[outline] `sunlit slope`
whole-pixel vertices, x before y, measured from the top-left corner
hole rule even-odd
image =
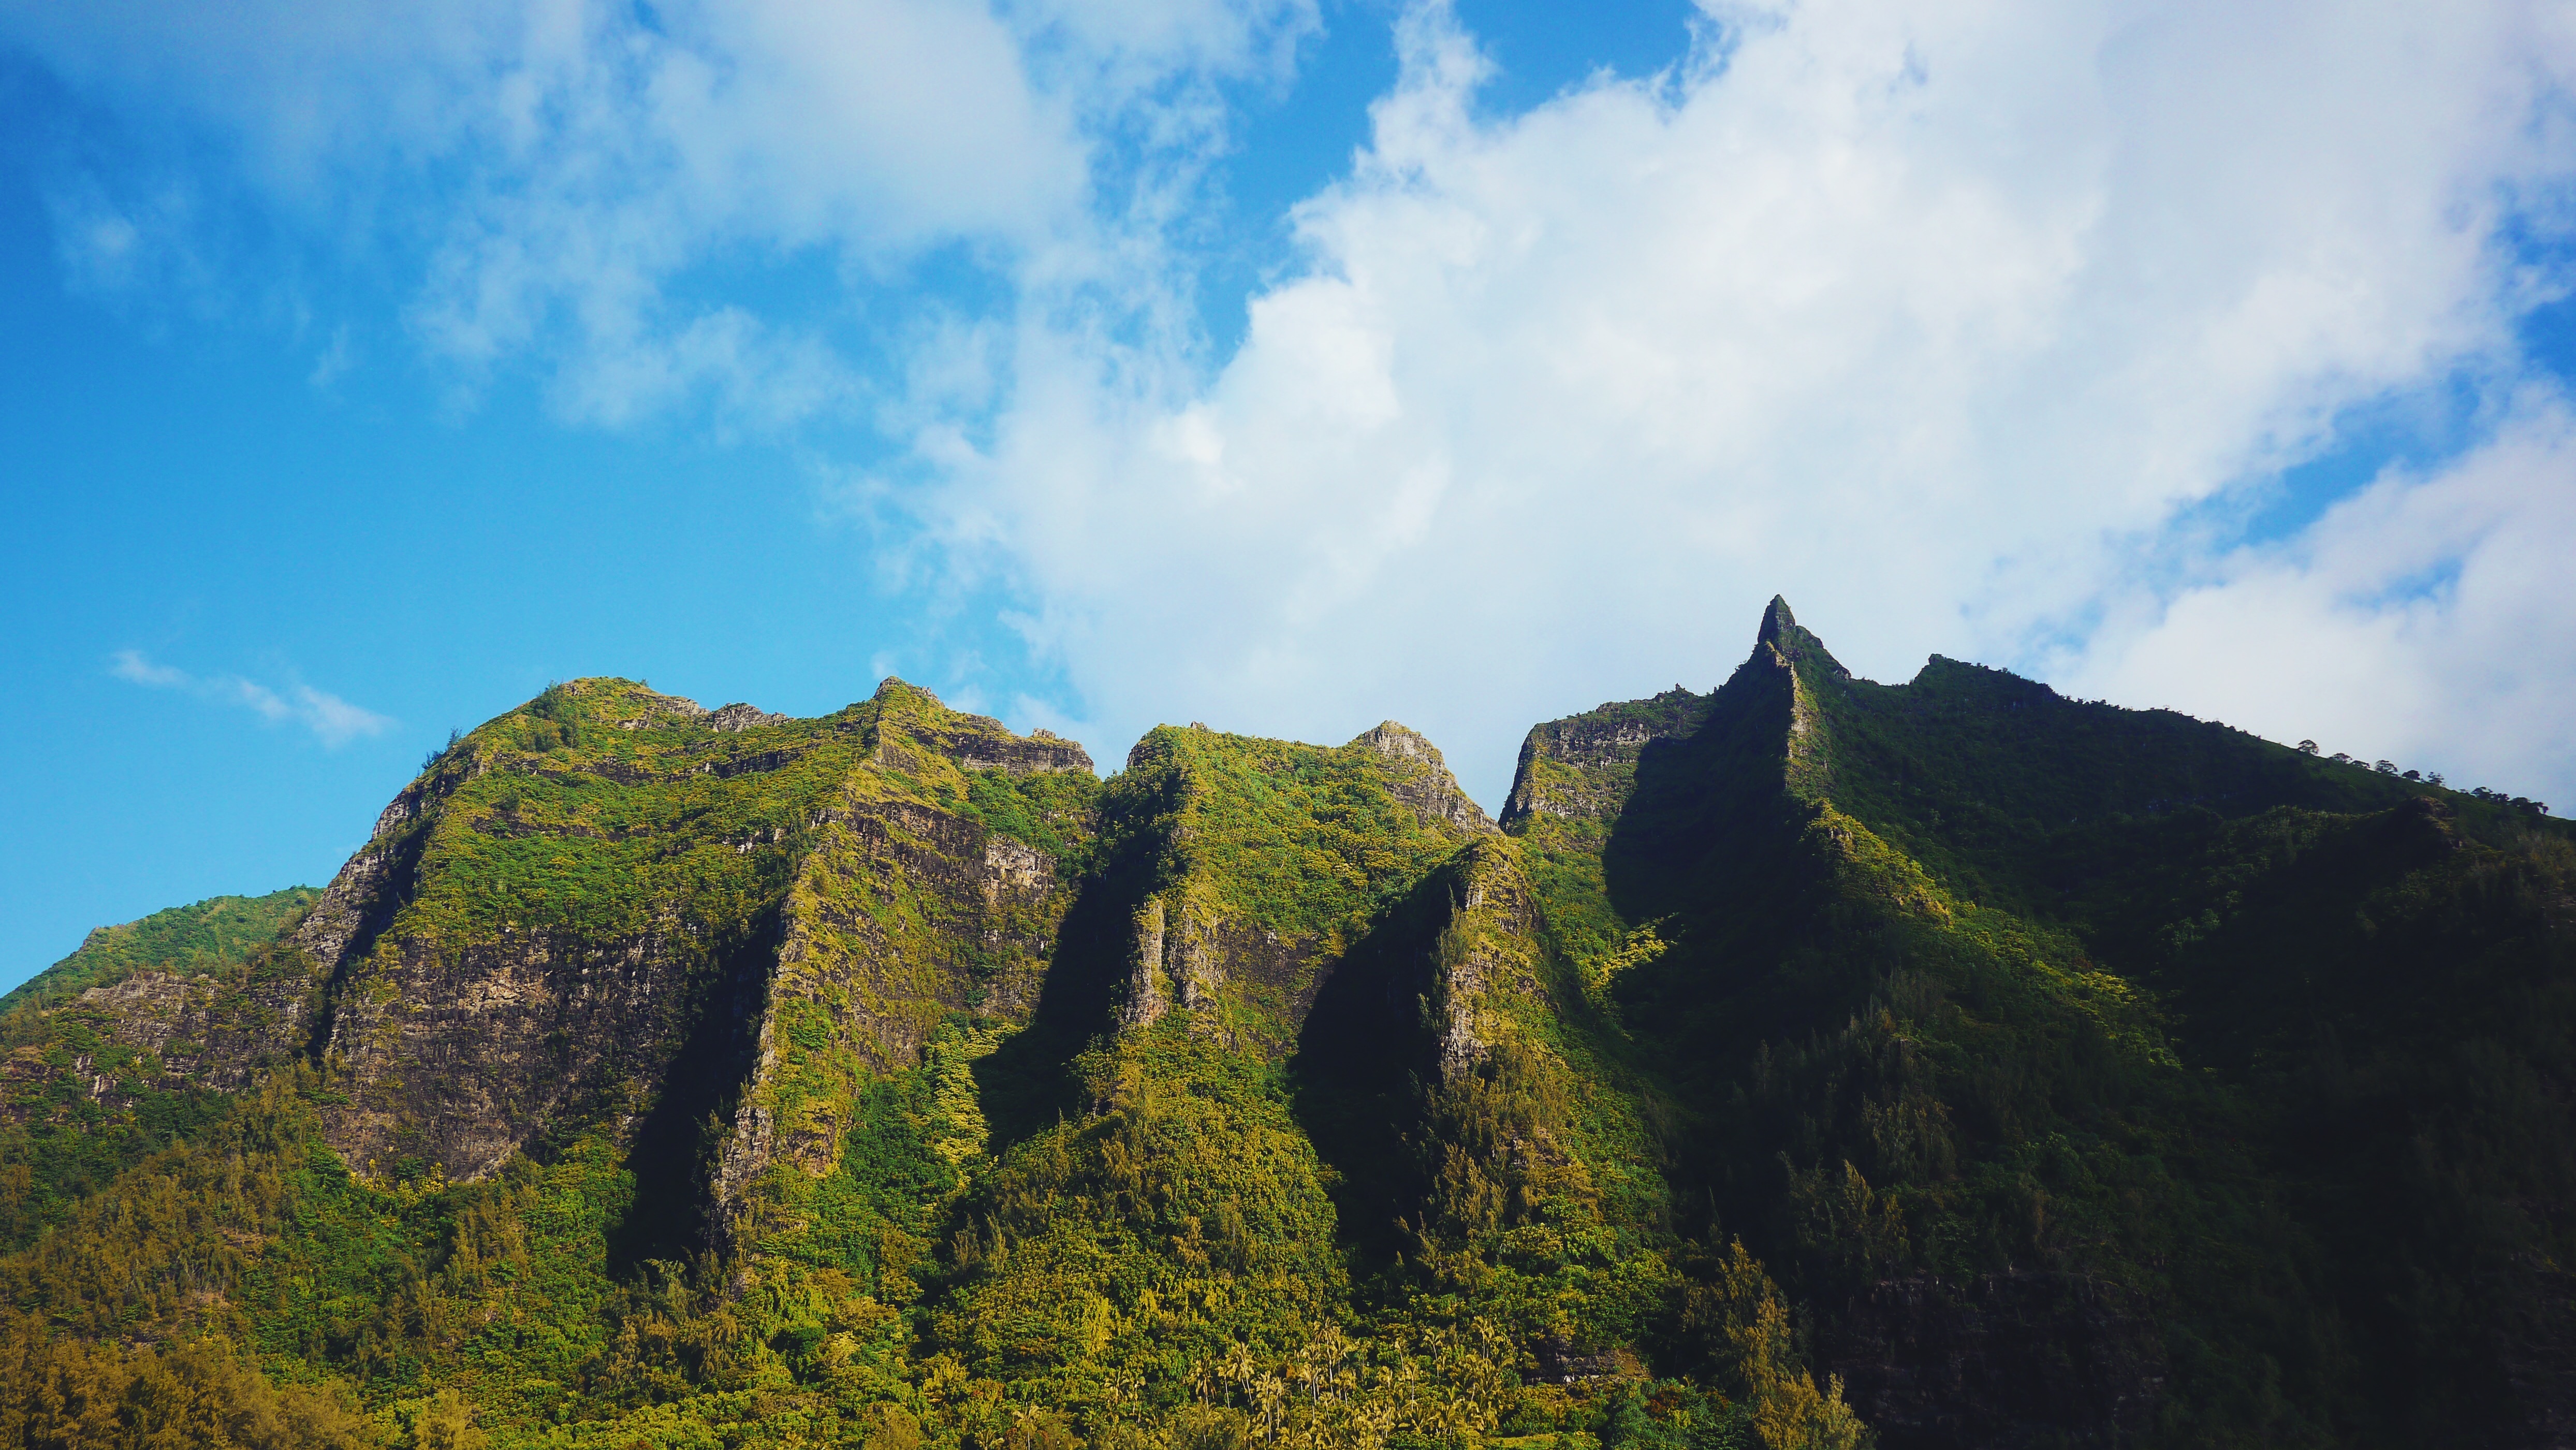
[[[218,1336],[208,1375],[247,1352],[285,1375],[339,1380],[397,1433],[437,1385],[472,1398],[489,1426],[613,1420],[677,1387],[700,1420],[754,1417],[738,1381],[725,1246],[747,1218],[793,1206],[797,1187],[829,1176],[844,1138],[883,1127],[884,1077],[914,1073],[928,1041],[961,1020],[1008,1026],[1028,1016],[1066,893],[1054,873],[1087,839],[1095,781],[1079,748],[1047,736],[1023,739],[891,680],[871,700],[820,720],[791,720],[739,706],[711,712],[618,680],[567,683],[450,744],[382,815],[371,840],[268,962],[297,995],[295,1020],[269,1032],[246,1095],[193,1094],[200,1113],[172,1143],[76,1205],[67,1228],[6,1267],[11,1299],[67,1335]],[[28,1362],[146,1388],[164,1374],[149,1359],[63,1359],[49,1349]],[[706,1264],[706,1287],[666,1301],[651,1288],[691,1258]],[[683,1341],[632,1336],[668,1303],[698,1329]],[[151,1023],[110,1013],[101,1029],[131,1035]]]
[[[460,739],[398,799],[298,935],[332,986],[322,1060],[348,1101],[325,1114],[332,1145],[364,1172],[480,1177],[558,1122],[665,1112],[660,1088],[685,1053],[698,1110],[748,1074],[755,1082],[747,1121],[799,1132],[802,1112],[830,1112],[797,1074],[816,1031],[905,1051],[947,1007],[999,990],[1005,1012],[1037,964],[1026,928],[993,943],[949,918],[1045,909],[1044,857],[988,850],[987,807],[1036,832],[1035,817],[1082,814],[1082,792],[1039,787],[1033,811],[1016,784],[1089,769],[1076,746],[1018,739],[891,680],[869,700],[817,720],[792,720],[737,706],[711,713],[619,680],[572,681]],[[736,1177],[774,1150],[761,1138],[733,1156]],[[1028,888],[993,898],[983,887],[1016,871]],[[803,1009],[818,1001],[833,1021],[826,1030]]]
[[[320,895],[313,887],[293,887],[258,897],[222,896],[160,911],[132,922],[93,929],[76,951],[0,998],[0,1013],[31,1003],[53,1003],[93,987],[112,985],[142,971],[161,972],[184,978],[212,974],[240,965],[301,917]]]
[[[91,932],[78,950],[0,1000],[0,1165],[0,1245],[14,1246],[63,1219],[75,1202],[169,1139],[201,1127],[220,1111],[220,1092],[240,1087],[270,1049],[279,976],[276,941],[320,895],[312,888],[292,888],[260,897],[218,897]]]
[[[1112,1402],[1122,1381],[1168,1401],[1190,1397],[1193,1375],[1237,1346],[1266,1360],[1297,1353],[1327,1326],[1344,1325],[1351,1287],[1332,1184],[1346,1175],[1320,1152],[1297,1073],[1335,1054],[1312,1043],[1319,1001],[1329,1040],[1339,1003],[1364,996],[1357,1032],[1392,1026],[1396,1052],[1432,1048],[1421,996],[1437,989],[1436,938],[1462,907],[1447,902],[1419,922],[1404,908],[1456,877],[1493,831],[1419,736],[1390,724],[1338,750],[1172,727],[1149,733],[1102,795],[1100,856],[1060,955],[1058,991],[1076,1019],[1055,1040],[1072,1048],[1058,1120],[1013,1143],[962,1204],[945,1299],[930,1319],[934,1341],[995,1378],[1039,1375],[1067,1408]],[[1391,1164],[1355,1166],[1382,1193]],[[1378,1109],[1418,1116],[1420,1104],[1402,1095]]]

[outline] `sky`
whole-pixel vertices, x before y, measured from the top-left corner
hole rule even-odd
[[[965,708],[1074,736],[1109,770],[1159,721],[1337,744],[1390,717],[1424,731],[1491,810],[1531,723],[1728,674],[1776,592],[1860,675],[1903,681],[1933,652],[2011,668],[2081,697],[2160,707],[2576,806],[2576,10],[2563,3],[1522,3],[1518,0],[394,0],[379,7],[0,0],[0,664],[13,691],[0,795],[0,987],[67,954],[90,928],[206,896],[326,882],[429,750],[563,677],[618,674],[701,700],[817,715],[898,674]]]

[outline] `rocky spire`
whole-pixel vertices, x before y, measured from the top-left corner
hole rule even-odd
[[[1783,595],[1775,595],[1764,611],[1757,637],[1757,644],[1783,644],[1782,635],[1798,629],[1794,616]]]
[[[1784,596],[1775,595],[1765,608],[1758,632],[1754,654],[1758,659],[1766,646],[1776,650],[1781,657],[1789,662],[1814,661],[1835,676],[1847,676],[1849,672],[1836,661],[1818,637],[1798,624]]]

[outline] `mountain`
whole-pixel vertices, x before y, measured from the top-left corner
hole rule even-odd
[[[2070,700],[2006,673],[1937,658],[1902,686],[1857,680],[1776,600],[1731,678],[1534,727],[1499,822],[1462,794],[1431,743],[1392,721],[1334,748],[1163,726],[1104,781],[1078,745],[959,712],[901,681],[818,720],[699,706],[622,680],[574,680],[459,738],[404,789],[327,891],[208,903],[104,932],[0,1006],[12,1094],[0,1142],[0,1433],[30,1444],[867,1445],[879,1450],[1482,1444],[1559,1447],[2546,1444],[2576,1438],[2576,1122],[2576,845],[2537,809],[2292,750],[2189,717]]]

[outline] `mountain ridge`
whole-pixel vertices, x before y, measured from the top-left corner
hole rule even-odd
[[[362,1442],[434,1444],[454,1426],[510,1444],[1425,1445],[1556,1437],[1572,1446],[2486,1443],[2539,1436],[2576,1410],[2576,1303],[2542,1265],[2576,1249],[2576,1134],[2551,1083],[2576,1070],[2576,853],[2558,821],[2160,712],[2123,711],[1939,655],[1898,686],[1854,678],[1776,596],[1730,677],[1533,726],[1498,818],[1465,795],[1430,741],[1390,720],[1336,747],[1158,726],[1104,779],[1076,743],[957,711],[898,679],[826,717],[700,706],[618,679],[571,680],[455,739],[382,812],[366,846],[268,942],[201,965],[95,954],[0,1011],[13,1053],[0,1155],[8,1323],[0,1431],[35,1423],[44,1375],[134,1387],[182,1371],[234,1398]]]

